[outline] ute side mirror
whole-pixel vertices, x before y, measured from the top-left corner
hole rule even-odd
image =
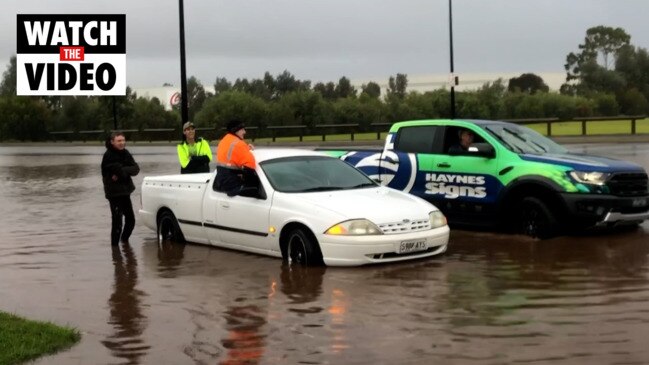
[[[479,156],[487,158],[494,158],[496,154],[495,155],[495,150],[491,144],[487,143],[475,143],[468,148],[466,155],[473,156]]]

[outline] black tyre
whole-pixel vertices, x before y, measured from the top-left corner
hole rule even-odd
[[[536,238],[545,239],[558,235],[560,231],[560,224],[551,210],[544,202],[537,198],[533,197],[526,197],[521,200],[517,211],[518,227],[518,231],[523,234]]]
[[[288,235],[285,259],[289,265],[310,266],[320,266],[324,264],[322,254],[315,238],[310,233],[302,229],[295,229]]]
[[[185,240],[176,218],[173,213],[169,211],[164,211],[160,216],[158,220],[158,225],[157,229],[158,237],[158,243],[160,244],[169,241],[179,243],[184,243]]]

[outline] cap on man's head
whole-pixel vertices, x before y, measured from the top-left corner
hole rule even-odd
[[[189,121],[183,124],[183,131],[189,128],[194,128],[194,126],[192,122]]]
[[[226,127],[227,131],[234,134],[235,133],[240,130],[245,128],[245,124],[242,122],[238,120],[232,120],[230,121],[229,121]]]

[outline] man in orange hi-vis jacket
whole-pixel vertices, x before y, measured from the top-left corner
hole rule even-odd
[[[227,134],[222,138],[217,147],[216,167],[217,171],[214,187],[216,190],[225,192],[230,196],[237,195],[243,186],[245,173],[256,168],[256,162],[254,156],[251,151],[254,147],[248,144],[243,140],[246,133],[245,126],[240,120],[232,120],[227,125]]]

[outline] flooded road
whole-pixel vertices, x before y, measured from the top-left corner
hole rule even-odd
[[[539,241],[517,236],[452,230],[448,254],[432,259],[399,264],[353,268],[328,268],[288,269],[277,259],[195,245],[157,245],[153,232],[138,224],[129,245],[110,249],[110,212],[102,190],[99,169],[102,147],[0,147],[0,310],[78,328],[83,334],[81,342],[70,350],[38,360],[36,364],[558,364],[649,364],[649,224],[644,223],[640,229]],[[142,172],[135,181],[138,188],[132,197],[135,209],[139,209],[139,185],[144,175],[178,173],[174,147],[127,146],[140,164]],[[572,145],[571,149],[630,160],[649,168],[649,144],[628,145]]]

